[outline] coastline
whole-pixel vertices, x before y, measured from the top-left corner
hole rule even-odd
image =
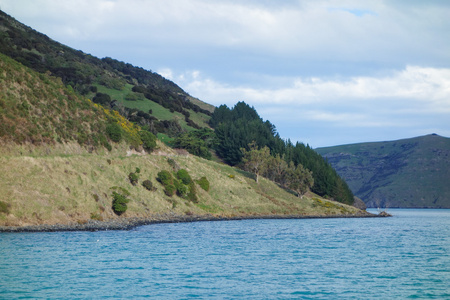
[[[365,213],[366,214],[342,215],[259,215],[239,216],[231,217],[207,215],[183,215],[171,214],[157,215],[150,218],[120,218],[103,221],[91,220],[84,223],[60,224],[48,224],[17,226],[0,226],[0,233],[39,232],[51,232],[74,231],[90,231],[127,230],[131,230],[137,227],[142,226],[155,224],[176,223],[204,222],[207,221],[230,221],[268,219],[317,219],[352,218],[378,218],[389,217],[390,215],[379,214]]]

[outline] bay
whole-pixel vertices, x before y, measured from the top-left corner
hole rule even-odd
[[[254,220],[161,224],[142,226],[129,231],[12,233],[0,233],[0,299],[38,298],[51,298],[94,299],[99,298],[214,299],[407,299],[450,299],[450,210],[389,209],[393,218],[268,220]]]

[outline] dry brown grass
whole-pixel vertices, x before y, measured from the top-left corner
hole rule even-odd
[[[225,216],[304,215],[328,215],[357,213],[358,209],[338,203],[328,201],[311,194],[301,199],[281,189],[275,184],[263,178],[257,185],[251,175],[228,166],[189,155],[177,155],[169,149],[160,149],[159,155],[126,155],[127,150],[124,145],[117,146],[112,152],[91,153],[76,144],[37,147],[31,146],[4,145],[0,149],[0,200],[10,204],[10,214],[0,214],[0,225],[23,225],[86,222],[93,215],[104,220],[118,218],[111,209],[112,195],[111,187],[122,187],[130,192],[128,210],[120,217],[133,217],[150,218],[154,215],[165,213]],[[171,198],[165,195],[162,187],[155,179],[159,171],[172,169],[167,162],[168,157],[174,159],[181,168],[185,168],[195,180],[205,175],[210,182],[210,192],[198,188],[199,203],[194,203],[175,196]],[[128,174],[135,171],[137,166],[141,170],[139,184],[133,187],[128,180]],[[141,184],[145,179],[150,179],[158,190],[151,192],[145,189]]]

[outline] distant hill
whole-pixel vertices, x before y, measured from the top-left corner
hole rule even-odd
[[[434,134],[414,138],[385,142],[363,143],[315,149],[318,153],[325,157],[337,171],[346,181],[355,195],[363,200],[368,207],[437,208],[450,208],[450,139]]]

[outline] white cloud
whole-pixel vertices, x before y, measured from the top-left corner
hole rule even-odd
[[[282,78],[287,82],[284,87],[273,88],[267,87],[262,89],[244,85],[232,85],[221,83],[205,77],[198,71],[185,73],[177,75],[171,71],[171,78],[182,85],[189,93],[215,105],[226,104],[231,107],[238,101],[244,101],[255,107],[263,118],[269,120],[283,130],[282,135],[294,138],[299,127],[304,130],[308,128],[311,132],[316,128],[325,127],[328,134],[339,129],[335,136],[354,130],[392,134],[398,130],[405,130],[415,128],[415,132],[422,132],[430,128],[442,134],[448,131],[448,118],[450,114],[450,69],[425,68],[416,66],[409,66],[400,71],[393,71],[382,77],[354,77],[338,80],[314,78]],[[371,133],[366,135],[350,142],[370,140]],[[315,134],[310,137],[310,141],[318,140]],[[441,124],[440,130],[435,130],[435,124]],[[317,141],[315,146],[320,145],[326,141]]]
[[[231,105],[242,100],[256,107],[263,117],[286,129],[284,136],[299,137],[299,127],[311,132],[311,138],[332,132],[333,138],[342,140],[353,134],[358,141],[365,141],[368,133],[361,128],[377,128],[377,136],[390,135],[393,128],[407,128],[411,131],[402,131],[405,138],[412,132],[421,133],[429,129],[440,132],[449,132],[448,119],[450,112],[450,21],[450,1],[356,0],[275,1],[199,0],[84,0],[70,1],[48,0],[0,0],[0,7],[13,17],[63,43],[100,57],[109,56],[146,68],[156,70],[179,85],[193,96],[215,105],[226,104]],[[322,128],[322,133],[316,132],[314,128]]]
[[[179,83],[190,93],[213,104],[228,103],[239,100],[244,100],[251,103],[268,104],[276,104],[290,106],[320,105],[343,106],[361,105],[365,103],[382,103],[386,105],[392,104],[396,101],[407,101],[411,103],[422,103],[430,111],[446,113],[450,112],[450,69],[425,68],[416,66],[408,66],[404,70],[392,72],[389,76],[379,77],[369,77],[365,76],[348,78],[339,80],[315,78],[298,78],[284,79],[286,83],[285,87],[267,88],[254,88],[244,85],[231,85],[217,82],[210,78],[203,77],[199,71],[190,72],[174,75],[173,71],[167,69],[159,71],[163,74],[170,74],[169,78]]]
[[[389,1],[332,1],[292,2],[288,5],[268,5],[266,1],[226,1],[182,0],[149,1],[135,0],[89,0],[67,1],[45,0],[17,0],[13,2],[2,0],[0,4],[12,13],[21,11],[24,18],[37,23],[42,30],[64,41],[76,40],[105,41],[122,43],[131,41],[140,42],[149,47],[157,43],[166,43],[173,46],[222,47],[275,55],[282,55],[288,58],[321,61],[365,61],[392,62],[404,56],[420,60],[429,55],[450,59],[449,42],[445,37],[449,29],[450,6],[436,6],[433,1],[428,5],[419,7],[405,3],[400,6],[391,5]]]

